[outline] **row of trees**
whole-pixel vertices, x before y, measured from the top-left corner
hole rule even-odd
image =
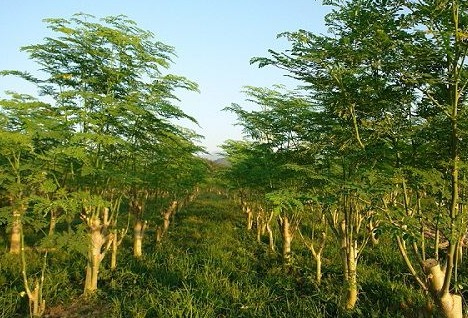
[[[226,172],[231,188],[236,189],[250,228],[256,223],[259,236],[268,231],[272,250],[271,221],[277,219],[280,226],[284,261],[288,262],[290,255],[290,243],[296,233],[304,238],[317,261],[317,280],[321,279],[320,260],[327,232],[332,234],[340,248],[346,295],[345,308],[353,309],[358,296],[358,260],[370,243],[378,244],[378,234],[385,233],[392,236],[409,270],[422,290],[430,295],[445,317],[462,317],[462,301],[458,291],[457,276],[466,229],[466,164],[467,104],[466,91],[468,80],[466,60],[468,48],[468,8],[466,2],[457,0],[419,1],[352,0],[338,1],[329,0],[322,3],[334,7],[325,19],[329,32],[326,36],[302,30],[280,34],[291,43],[290,49],[283,52],[270,51],[270,56],[251,59],[253,64],[278,67],[303,84],[297,90],[288,91],[281,87],[271,89],[247,87],[245,92],[249,100],[259,105],[261,110],[248,111],[235,104],[226,109],[236,114],[250,141],[228,141],[223,146],[231,165]],[[322,231],[315,231],[313,242],[301,234],[301,220],[312,220]]]
[[[10,241],[10,253],[23,255],[23,275],[33,315],[40,316],[44,311],[45,304],[42,298],[40,283],[31,290],[26,273],[23,236],[27,229],[36,231],[34,245],[59,253],[62,246],[79,251],[87,260],[84,290],[86,295],[96,292],[100,265],[107,251],[112,251],[112,267],[116,266],[117,249],[128,229],[130,220],[134,223],[134,256],[141,256],[143,233],[147,226],[147,213],[162,214],[161,223],[155,230],[159,241],[166,232],[170,220],[179,207],[192,198],[197,185],[202,181],[207,170],[206,163],[196,155],[203,150],[196,144],[200,137],[193,132],[175,124],[178,119],[194,120],[175,105],[177,89],[197,91],[197,84],[183,77],[165,73],[175,55],[173,48],[155,40],[152,33],[138,28],[136,24],[123,16],[109,17],[99,20],[91,16],[79,14],[69,19],[46,19],[46,23],[56,36],[46,38],[42,44],[26,46],[22,48],[41,68],[34,74],[17,71],[1,71],[3,76],[18,76],[37,87],[40,98],[11,92],[0,103],[0,222],[8,226]]]

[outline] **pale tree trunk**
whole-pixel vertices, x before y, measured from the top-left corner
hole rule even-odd
[[[10,248],[10,253],[15,254],[19,254],[21,250],[21,233],[22,229],[21,216],[21,212],[19,212],[15,210],[13,213],[13,221],[11,227]]]
[[[322,257],[321,253],[317,253],[315,257],[316,267],[316,279],[317,285],[321,285],[322,271]]]
[[[291,258],[291,245],[293,237],[293,230],[288,217],[286,216],[281,217],[281,215],[278,219],[278,222],[280,226],[281,231],[282,243],[282,254],[283,262],[286,264],[290,264]]]
[[[376,235],[375,230],[376,227],[373,221],[371,219],[367,225],[368,230],[370,235],[371,242],[373,246],[377,246],[379,242],[379,241]]]
[[[112,229],[109,234],[109,243],[107,244],[111,244],[111,264],[110,269],[115,270],[117,266],[117,260],[118,248],[121,244],[127,233],[130,226],[130,218],[131,214],[129,213],[128,215],[127,224],[125,228],[119,231],[118,229]]]
[[[345,304],[345,308],[349,310],[354,308],[357,301],[358,292],[357,283],[357,254],[356,248],[353,244],[349,244],[349,245],[346,249],[347,275],[345,275],[345,281],[347,290]]]
[[[95,218],[92,222],[91,234],[90,235],[91,243],[89,253],[86,275],[85,284],[85,294],[92,294],[97,290],[98,286],[98,280],[99,270],[102,259],[102,255],[101,251],[105,241],[103,234],[101,232],[102,227],[99,218]]]
[[[443,270],[436,258],[432,258],[424,259],[424,252],[419,250],[417,245],[413,245],[413,250],[420,265],[423,269],[425,277],[421,277],[413,265],[408,253],[405,242],[401,237],[397,237],[397,241],[400,252],[410,272],[422,289],[427,292],[428,290],[432,299],[437,306],[442,317],[451,318],[461,318],[463,317],[461,296],[450,292],[449,287],[452,270],[447,271],[447,268],[456,268],[458,247],[461,241],[453,240],[456,244],[449,244],[448,250],[446,258],[447,265]],[[439,224],[436,223],[434,250],[435,257],[439,256],[440,235],[439,230]],[[388,209],[388,202],[384,201],[385,209]],[[432,312],[430,306],[428,306],[428,312]],[[407,201],[409,196],[405,196],[406,203]]]
[[[274,214],[273,210],[272,212],[271,210],[269,218],[266,223],[265,227],[268,234],[269,240],[269,247],[270,251],[274,252],[275,250],[274,238],[273,231],[271,228],[271,224]]]
[[[134,230],[133,248],[134,256],[137,257],[141,257],[142,255],[142,243],[145,231],[147,226],[147,221],[143,222],[140,218],[135,221]]]
[[[117,265],[117,261],[118,243],[118,234],[117,230],[113,230],[111,233],[110,240],[112,240],[111,260],[111,264],[110,266],[111,270],[112,270],[116,269]]]
[[[133,229],[134,229],[133,234],[133,255],[136,257],[142,257],[142,244],[143,240],[144,232],[146,228],[146,222],[142,221],[143,211],[143,205],[138,202],[134,198],[130,204],[131,213],[134,215],[135,219]]]
[[[35,282],[35,287],[33,291],[29,291],[28,293],[30,312],[30,316],[35,317],[42,317],[45,311],[46,305],[45,301],[42,297],[42,294],[39,282]]]
[[[56,232],[55,231],[57,220],[57,218],[55,209],[51,209],[50,212],[50,219],[49,230],[48,235],[52,235]]]
[[[371,236],[366,234],[358,246],[358,238],[362,227],[362,222],[365,218],[359,213],[364,209],[356,204],[356,196],[347,195],[342,197],[342,205],[341,210],[344,211],[340,213],[338,209],[327,214],[328,222],[333,232],[341,246],[341,257],[345,288],[345,296],[343,299],[343,306],[346,310],[350,310],[354,308],[356,304],[358,296],[357,273],[357,268],[359,256]]]
[[[162,215],[163,217],[163,222],[162,226],[158,226],[156,230],[156,242],[158,243],[162,242],[163,237],[165,236],[169,228],[171,218],[176,211],[178,206],[178,201],[174,200],[168,208],[169,209],[166,209]]]
[[[346,288],[346,295],[344,301],[344,305],[345,309],[350,310],[354,308],[357,301],[358,292],[357,285],[357,252],[358,254],[357,246],[357,242],[353,238],[353,233],[348,232],[348,226],[345,220],[342,220],[341,225],[339,232],[341,243],[341,254],[344,277],[344,281]]]
[[[41,276],[40,279],[35,281],[33,290],[30,289],[29,283],[26,271],[26,260],[24,250],[24,240],[22,230],[20,232],[20,243],[22,271],[23,281],[26,293],[28,297],[29,303],[29,309],[31,317],[42,317],[45,311],[46,306],[46,302],[43,298],[43,288],[45,273],[47,262],[47,251],[44,255],[44,260],[41,272]]]
[[[311,252],[313,256],[316,263],[316,281],[319,286],[321,284],[322,272],[322,252],[324,248],[326,240],[326,232],[322,232],[321,234],[321,238],[319,243],[318,248],[315,247],[313,235],[312,234],[312,239],[309,240],[311,241],[307,241],[302,234],[300,230],[299,229],[299,233],[303,241],[306,246]]]
[[[424,269],[428,277],[429,281],[429,288],[435,300],[441,311],[443,316],[447,318],[463,318],[462,309],[462,299],[460,295],[453,294],[449,292],[443,292],[443,288],[445,275],[444,271],[441,268],[437,260],[433,259],[427,259],[424,263]]]
[[[257,242],[261,243],[262,232],[263,224],[262,220],[262,216],[259,214],[257,214],[256,219],[256,226]]]
[[[176,213],[178,205],[178,201],[174,200],[175,201],[172,201],[171,205],[164,214],[163,219],[163,231],[164,235],[168,230],[170,225],[170,221],[173,215]]]
[[[251,208],[247,206],[245,209],[245,211],[247,219],[247,229],[248,231],[252,230],[253,226],[253,213]]]
[[[93,294],[98,288],[98,279],[100,266],[103,259],[112,242],[107,232],[107,228],[109,224],[108,213],[108,208],[103,208],[103,219],[107,221],[102,223],[99,214],[99,208],[93,207],[88,209],[88,214],[91,210],[95,210],[90,217],[84,217],[87,223],[90,231],[89,237],[90,241],[86,271],[86,274],[84,290],[84,294],[87,295]]]
[[[263,208],[260,208],[256,216],[256,224],[257,236],[257,240],[260,244],[261,240],[263,234],[264,235],[266,231],[266,225],[265,214]]]

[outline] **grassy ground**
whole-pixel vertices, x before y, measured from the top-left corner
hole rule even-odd
[[[360,292],[357,309],[352,312],[344,312],[339,309],[343,286],[336,249],[330,248],[325,252],[323,284],[319,288],[314,282],[314,264],[310,256],[297,239],[293,247],[295,252],[293,265],[287,269],[283,267],[277,255],[268,252],[266,244],[256,243],[254,234],[246,231],[243,218],[237,207],[223,197],[208,193],[200,196],[197,200],[178,213],[168,235],[162,245],[156,245],[150,232],[145,239],[145,255],[140,259],[134,259],[131,254],[129,239],[120,253],[117,270],[109,271],[107,258],[101,271],[100,290],[93,299],[85,299],[81,297],[85,264],[80,256],[72,253],[50,255],[44,294],[48,304],[47,317],[381,317],[411,317],[417,314],[405,307],[420,308],[424,302],[422,295],[415,291],[414,284],[409,276],[402,273],[403,266],[398,254],[388,248],[389,244],[381,244],[363,256],[359,270]],[[27,315],[27,299],[19,296],[22,289],[18,258],[5,253],[0,260],[0,317],[23,317]],[[30,252],[31,271],[40,269],[40,261]]]

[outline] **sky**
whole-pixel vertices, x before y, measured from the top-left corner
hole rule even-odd
[[[199,85],[200,92],[181,92],[177,95],[181,100],[177,104],[182,110],[197,120],[198,125],[182,121],[181,125],[192,129],[205,138],[200,142],[210,154],[215,154],[221,151],[219,146],[229,139],[242,139],[242,128],[236,124],[236,115],[221,110],[234,102],[246,108],[254,106],[245,101],[246,96],[242,92],[243,86],[271,87],[275,84],[282,84],[292,89],[298,83],[286,76],[285,72],[272,67],[260,68],[249,63],[251,57],[268,56],[268,50],[284,51],[290,47],[286,39],[277,39],[278,33],[303,29],[320,34],[325,34],[324,16],[331,8],[322,5],[320,0],[136,0],[22,0],[18,1],[0,0],[0,70],[12,69],[34,73],[39,67],[18,49],[22,46],[42,43],[44,37],[52,35],[41,20],[45,18],[69,18],[75,13],[81,12],[91,14],[98,18],[122,14],[136,22],[140,28],[153,32],[157,40],[174,47],[177,55],[168,72],[186,77]],[[10,77],[0,78],[0,93],[8,90],[35,95],[35,90],[21,81]]]

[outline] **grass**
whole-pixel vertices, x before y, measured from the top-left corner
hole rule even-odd
[[[127,241],[119,253],[118,268],[114,271],[108,270],[108,259],[104,260],[99,283],[100,290],[94,299],[85,299],[81,297],[85,265],[80,257],[71,253],[50,255],[44,292],[48,307],[47,317],[251,317],[397,317],[412,316],[402,306],[420,307],[424,305],[424,297],[414,288],[410,278],[400,274],[404,269],[395,273],[395,269],[404,268],[398,254],[389,248],[390,244],[381,244],[363,256],[359,270],[360,293],[357,309],[351,312],[342,312],[340,306],[343,284],[336,249],[328,248],[324,255],[324,276],[322,286],[317,286],[314,281],[315,266],[312,258],[296,238],[294,247],[294,263],[289,269],[283,268],[279,256],[268,251],[266,244],[256,242],[254,233],[248,233],[245,229],[243,216],[235,205],[223,197],[206,193],[178,213],[163,244],[157,245],[149,234],[145,239],[144,246],[145,255],[138,260],[133,257],[130,250],[131,242]],[[0,259],[0,317],[23,317],[27,315],[27,300],[19,296],[23,289],[18,262],[13,255],[3,254]],[[29,272],[36,273],[40,267],[40,261],[31,250]]]

